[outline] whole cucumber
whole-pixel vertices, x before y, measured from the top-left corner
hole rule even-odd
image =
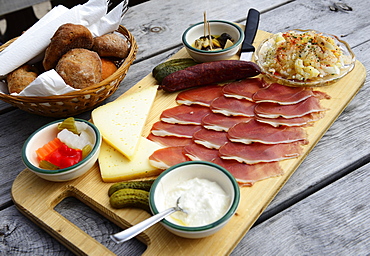
[[[144,190],[125,188],[126,189],[121,189],[113,193],[110,197],[110,204],[113,208],[118,209],[130,207],[135,208],[140,208],[150,213],[149,202],[149,192]]]
[[[119,182],[112,185],[111,186],[108,191],[108,196],[110,196],[115,192],[121,189],[128,188],[135,189],[139,189],[147,191],[149,191],[154,181],[154,179],[150,179],[152,180],[136,181],[129,181]]]

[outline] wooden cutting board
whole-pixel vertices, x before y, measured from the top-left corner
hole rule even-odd
[[[333,98],[329,100],[322,100],[322,105],[329,109],[326,113],[325,117],[307,129],[309,144],[304,147],[304,153],[299,158],[282,161],[281,166],[286,173],[282,176],[258,182],[252,187],[241,187],[241,202],[236,214],[224,228],[213,236],[196,240],[181,238],[170,233],[158,223],[137,237],[148,246],[144,255],[172,255],[175,250],[178,255],[214,255],[229,254],[247,232],[305,158],[357,93],[365,81],[366,75],[366,69],[358,60],[353,71],[335,84],[317,89],[327,93]],[[83,176],[73,181],[60,183],[49,182],[39,178],[27,169],[23,170],[14,181],[11,192],[13,200],[18,209],[35,223],[40,226],[62,243],[74,253],[82,255],[108,255],[113,253],[64,217],[54,210],[55,206],[67,197],[75,197],[114,223],[123,228],[133,225],[149,217],[148,213],[139,209],[123,209],[117,210],[110,207],[107,192],[111,184],[102,182],[98,165],[96,163],[93,168]],[[159,120],[159,115],[163,110],[176,105],[175,101],[176,93],[167,93],[159,91],[144,131],[143,136],[148,134],[153,123]],[[150,74],[125,93],[131,93],[141,88],[156,85],[155,79]],[[255,42],[256,46],[270,34],[259,30]],[[182,49],[173,58],[188,57],[186,49]]]

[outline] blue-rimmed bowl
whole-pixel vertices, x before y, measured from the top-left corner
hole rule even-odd
[[[244,38],[244,33],[242,29],[236,24],[228,21],[218,20],[209,20],[211,35],[220,35],[223,33],[227,33],[231,36],[234,41],[232,46],[221,50],[210,51],[202,50],[193,47],[194,42],[201,37],[204,36],[204,22],[200,22],[193,25],[186,29],[182,36],[182,42],[186,49],[188,53],[195,61],[200,62],[207,62],[223,60],[231,59],[240,49]],[[208,30],[206,30],[206,35],[208,35]]]
[[[50,123],[40,128],[33,133],[29,137],[25,142],[22,149],[22,161],[28,169],[40,177],[47,180],[57,182],[61,182],[75,179],[86,173],[94,164],[97,160],[100,150],[102,139],[100,132],[94,124],[82,119],[75,119],[76,122],[82,122],[87,124],[87,128],[86,132],[91,136],[94,145],[91,152],[83,160],[76,164],[67,168],[56,170],[48,170],[39,168],[39,162],[37,158],[36,150],[55,138],[56,138],[58,131],[57,126],[64,120],[58,120]]]
[[[149,202],[150,208],[153,214],[157,214],[169,207],[165,205],[166,196],[170,191],[181,183],[194,178],[205,179],[215,182],[223,189],[230,198],[230,202],[226,213],[219,219],[213,222],[203,226],[197,226],[193,227],[181,225],[171,218],[170,216],[161,221],[162,225],[171,232],[176,235],[187,238],[201,238],[209,236],[215,233],[225,226],[234,215],[238,207],[240,199],[240,190],[238,184],[235,179],[227,170],[220,166],[210,162],[200,161],[190,161],[178,164],[171,167],[162,173],[154,182],[150,191]]]

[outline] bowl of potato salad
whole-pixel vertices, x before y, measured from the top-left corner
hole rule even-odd
[[[297,30],[275,33],[269,38],[262,42],[255,53],[255,59],[265,75],[272,80],[288,86],[300,87],[321,86],[327,85],[343,77],[353,69],[355,64],[355,56],[347,43],[336,36],[323,33],[312,30]]]

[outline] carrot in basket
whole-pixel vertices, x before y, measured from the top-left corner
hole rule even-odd
[[[56,138],[46,144],[42,147],[36,150],[36,154],[37,154],[39,160],[45,160],[47,156],[53,152],[65,143],[61,142],[58,138]]]

